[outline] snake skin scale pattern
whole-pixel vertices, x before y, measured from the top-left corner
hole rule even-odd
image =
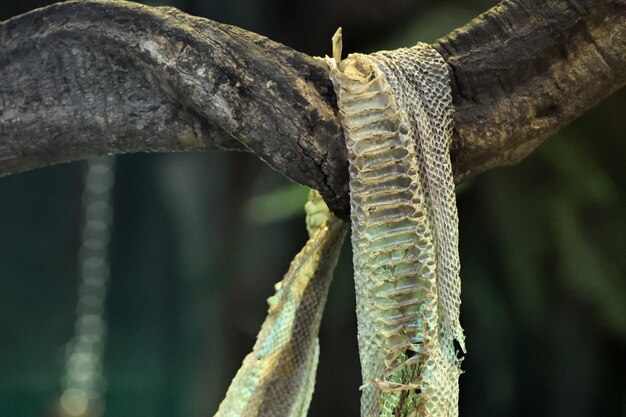
[[[318,192],[311,192],[305,207],[307,228],[310,237],[303,249],[296,255],[283,279],[275,285],[276,293],[268,299],[268,312],[251,353],[247,356],[232,382],[215,417],[306,417],[314,389],[319,353],[318,332],[334,269],[347,229],[346,223],[332,215]]]
[[[334,58],[326,58],[337,96],[349,157],[353,259],[357,306],[358,335],[362,374],[361,417],[452,417],[458,415],[458,380],[461,372],[454,341],[465,351],[463,331],[459,323],[460,289],[458,246],[458,220],[449,150],[452,134],[452,106],[448,69],[442,57],[428,44],[368,55],[353,54],[341,61],[340,40],[335,42]]]

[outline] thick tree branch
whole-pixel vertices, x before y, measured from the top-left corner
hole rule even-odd
[[[60,162],[111,153],[213,149],[250,150],[274,168],[298,182],[317,188],[336,212],[347,214],[347,174],[345,153],[331,85],[321,62],[250,32],[188,15],[171,8],[156,8],[115,1],[83,1],[58,4],[0,23],[0,175]],[[450,65],[453,81],[456,129],[452,152],[457,181],[494,166],[515,163],[547,137],[626,82],[626,0],[508,0],[434,44]]]
[[[452,150],[452,155],[457,182],[467,177],[494,167],[516,163],[537,147],[545,138],[571,122],[599,101],[626,84],[626,0],[505,0],[500,4],[434,44],[450,66],[453,76],[456,135]]]
[[[135,3],[104,0],[59,3],[9,20],[0,25],[0,175],[58,162],[110,153],[212,149],[250,150],[274,168],[296,181],[318,188],[333,207],[347,207],[347,171],[344,145],[333,105],[334,93],[323,66],[312,58],[255,34],[230,26],[191,16],[172,8],[153,8]]]

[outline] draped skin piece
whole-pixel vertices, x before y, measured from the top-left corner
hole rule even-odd
[[[329,210],[317,191],[311,191],[309,199],[305,206],[307,229],[310,237],[302,250],[296,255],[283,279],[275,285],[276,293],[268,299],[268,313],[260,331],[252,352],[247,356],[232,382],[215,417],[306,417],[314,389],[319,353],[318,333],[322,315],[337,259],[347,231],[347,223],[335,217]]]
[[[341,61],[341,30],[333,38],[333,58],[326,58],[337,96],[349,157],[353,260],[357,305],[358,337],[362,374],[361,416],[365,417],[392,416],[447,417],[458,416],[458,379],[461,372],[454,341],[465,351],[463,331],[459,323],[460,289],[458,246],[458,219],[449,151],[452,135],[453,111],[448,69],[440,55],[427,44],[367,55],[353,54]]]

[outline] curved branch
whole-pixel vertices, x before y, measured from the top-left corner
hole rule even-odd
[[[318,189],[335,212],[346,215],[348,209],[346,160],[333,90],[322,63],[258,35],[237,28],[193,17],[171,8],[153,8],[132,3],[105,0],[67,2],[40,9],[0,24],[0,175],[59,162],[110,153],[212,149],[250,150],[289,178]],[[626,82],[626,0],[508,0],[433,44],[451,66],[456,128],[451,152],[457,181],[490,168],[516,162],[535,148],[541,141]]]
[[[453,96],[455,111],[456,136],[451,150],[457,183],[467,177],[497,166],[514,164],[530,153],[547,137],[571,122],[599,101],[626,84],[626,0],[506,0],[467,24],[433,44],[450,66],[453,77]]]
[[[110,153],[215,149],[250,150],[271,166],[295,181],[317,188],[333,208],[347,207],[347,165],[344,145],[334,107],[334,93],[323,66],[314,59],[258,35],[230,26],[191,16],[169,7],[155,8],[129,2],[103,0],[60,3],[19,16],[0,24],[0,175],[59,162]]]

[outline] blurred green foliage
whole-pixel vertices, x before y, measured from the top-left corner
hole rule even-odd
[[[461,250],[463,293],[462,321],[467,333],[469,351],[463,365],[466,372],[461,378],[461,416],[539,416],[604,417],[626,415],[626,221],[626,127],[624,117],[626,94],[622,90],[550,139],[519,165],[490,171],[464,183],[458,197],[461,226]],[[132,155],[119,157],[114,197],[114,232],[111,244],[112,275],[107,310],[109,329],[104,371],[108,381],[107,416],[199,417],[213,414],[241,360],[251,347],[266,310],[265,300],[306,238],[302,209],[307,190],[280,177],[250,155],[213,153],[168,155]],[[72,163],[0,179],[0,417],[52,416],[60,385],[64,345],[72,334],[76,293],[82,163]],[[382,2],[367,2],[368,14],[359,2],[263,0],[214,1],[180,0],[170,3],[188,12],[255,30],[311,54],[329,53],[333,28],[343,25],[346,49],[367,51],[433,40],[491,6],[496,1]],[[331,292],[321,332],[321,359],[311,416],[358,416],[359,377],[350,248],[346,243]],[[0,6],[1,19],[46,4],[42,1],[4,0]]]

